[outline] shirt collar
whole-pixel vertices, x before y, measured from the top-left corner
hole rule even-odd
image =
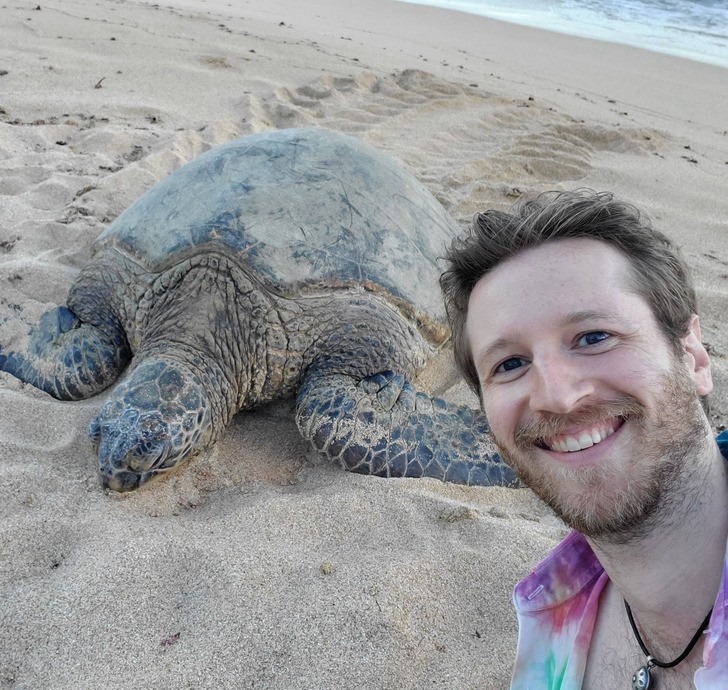
[[[572,531],[526,578],[519,582],[514,591],[514,597],[520,610],[539,610],[558,606],[576,596],[596,578],[603,573],[603,568],[585,538],[578,532]]]

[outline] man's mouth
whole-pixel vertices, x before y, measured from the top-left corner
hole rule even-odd
[[[565,453],[580,451],[600,443],[613,434],[624,422],[624,418],[616,417],[590,427],[577,430],[573,430],[568,433],[541,439],[537,445],[552,451]]]

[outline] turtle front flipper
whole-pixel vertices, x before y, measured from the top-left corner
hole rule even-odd
[[[297,395],[296,420],[302,434],[317,449],[354,472],[390,477],[429,477],[460,484],[486,486],[518,486],[518,481],[515,474],[492,449],[488,442],[489,428],[484,414],[467,407],[454,405],[417,391],[402,375],[386,370],[358,381],[350,375],[327,373],[326,369],[314,367],[308,369]]]
[[[120,328],[114,324],[105,329],[82,321],[68,307],[60,306],[50,310],[43,315],[37,325],[31,328],[27,348],[23,351],[8,351],[0,342],[0,370],[5,371],[61,400],[76,400],[90,397],[102,391],[114,382],[128,362],[130,354],[126,339]]]

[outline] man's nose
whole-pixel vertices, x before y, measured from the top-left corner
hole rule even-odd
[[[581,367],[576,366],[572,363],[567,362],[562,358],[553,356],[541,361],[534,361],[532,365],[534,377],[529,403],[532,411],[537,412],[548,412],[556,414],[567,414],[583,403],[594,391],[593,385]]]

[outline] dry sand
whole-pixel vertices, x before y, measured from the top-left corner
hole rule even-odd
[[[400,160],[429,187],[464,227],[478,209],[508,206],[521,192],[582,186],[612,190],[637,204],[681,244],[695,273],[715,371],[714,424],[728,420],[728,330],[723,323],[728,285],[728,70],[633,49],[387,0],[272,0],[236,3],[176,0],[173,6],[117,0],[44,0],[2,5],[0,30],[0,319],[17,314],[28,322],[64,297],[99,231],[155,181],[215,144],[255,131],[300,125],[332,128],[357,135]],[[425,480],[384,480],[347,474],[309,451],[297,435],[288,400],[237,418],[219,445],[171,478],[129,495],[107,495],[99,488],[85,428],[105,398],[63,404],[0,373],[0,688],[44,688],[484,689],[507,688],[517,635],[509,594],[514,583],[565,533],[560,523],[525,490],[466,488]],[[474,403],[444,354],[423,379],[437,394]]]

